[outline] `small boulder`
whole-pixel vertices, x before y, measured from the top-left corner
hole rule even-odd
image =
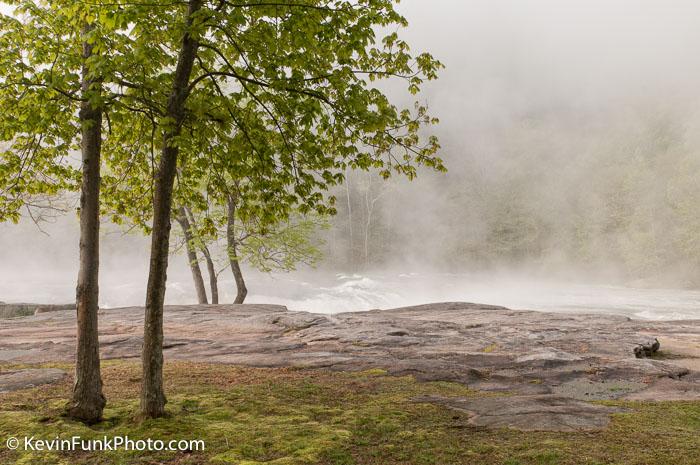
[[[660,343],[657,338],[653,339],[655,340],[644,343],[638,344],[633,350],[634,354],[636,358],[646,358],[651,357],[658,352],[660,347]]]

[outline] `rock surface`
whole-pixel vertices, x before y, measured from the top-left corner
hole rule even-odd
[[[569,398],[550,395],[535,395],[531,396],[484,397],[472,399],[460,398],[426,397],[415,400],[443,405],[452,409],[466,412],[470,414],[469,423],[474,426],[478,426],[490,428],[512,428],[524,431],[560,431],[564,432],[591,431],[603,429],[610,421],[609,414],[623,412],[623,409],[593,404],[576,400]]]
[[[64,371],[59,369],[46,368],[40,369],[25,369],[0,373],[0,393],[12,391],[34,387],[45,384],[50,384],[61,380],[68,374]]]
[[[266,367],[286,366],[346,370],[381,368],[395,375],[412,375],[421,380],[458,381],[478,390],[513,393],[517,396],[544,396],[569,399],[578,410],[581,400],[615,399],[664,400],[700,400],[700,321],[638,321],[618,316],[596,314],[580,315],[512,310],[501,307],[464,303],[439,303],[397,309],[328,315],[286,311],[286,307],[271,305],[222,305],[168,306],[165,311],[165,358]],[[0,321],[0,363],[31,363],[73,360],[75,339],[75,311],[55,311],[31,316]],[[141,356],[143,308],[100,309],[100,341],[103,358],[135,358]],[[640,342],[659,338],[663,359],[636,359],[633,350]],[[487,407],[469,404],[478,415],[488,418]],[[559,423],[575,427],[570,419],[559,419]],[[516,427],[520,421],[512,420],[508,424]]]
[[[47,304],[25,303],[10,303],[0,302],[0,319],[7,318],[20,317],[49,312],[55,311],[72,310],[76,308],[75,303],[69,304]]]

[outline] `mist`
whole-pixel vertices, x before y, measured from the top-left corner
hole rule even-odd
[[[441,122],[431,130],[439,137],[448,174],[421,171],[414,182],[394,178],[384,183],[375,172],[349,172],[347,185],[335,190],[339,214],[330,220],[331,229],[319,233],[325,258],[315,269],[303,267],[296,273],[268,275],[249,270],[250,302],[282,303],[294,310],[330,312],[382,308],[449,300],[467,300],[521,308],[575,311],[604,311],[646,318],[685,318],[698,315],[700,278],[700,29],[696,28],[700,5],[690,1],[436,1],[404,0],[400,6],[411,26],[402,33],[415,49],[429,51],[446,65],[438,80],[429,84],[419,98]],[[77,272],[78,220],[73,210],[41,224],[42,231],[27,217],[18,225],[0,224],[0,301],[67,302],[73,300]],[[148,265],[148,238],[105,224],[101,256],[101,306],[143,305]],[[182,251],[170,258],[167,303],[192,303],[197,301]],[[221,276],[222,302],[230,301],[235,293],[230,273]]]
[[[647,286],[695,287],[699,284],[698,205],[700,198],[698,143],[698,32],[694,25],[699,9],[692,2],[497,2],[442,2],[429,9],[418,1],[403,4],[411,25],[410,41],[434,52],[447,66],[440,80],[432,84],[424,97],[441,122],[437,129],[448,171],[446,175],[425,174],[415,183],[395,182],[374,189],[388,189],[379,202],[377,220],[387,230],[376,234],[389,236],[370,254],[376,258],[452,270],[508,269],[523,272]],[[366,193],[365,175],[353,173],[358,197]]]

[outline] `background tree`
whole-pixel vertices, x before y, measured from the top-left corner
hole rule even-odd
[[[236,295],[233,303],[240,304],[244,302],[248,291],[241,264],[247,264],[252,268],[265,273],[276,271],[286,272],[295,270],[299,264],[313,266],[322,258],[320,232],[328,227],[325,219],[312,214],[304,215],[291,213],[288,219],[262,223],[259,218],[242,216],[238,207],[243,201],[240,195],[232,194],[220,206],[212,205],[208,211],[200,213],[201,218],[193,220],[192,224],[201,224],[193,230],[207,232],[198,238],[193,238],[193,243],[197,243],[209,250],[222,251],[213,279],[212,288],[217,288],[217,277],[224,270],[231,269],[234,279]],[[210,280],[212,267],[208,265]]]
[[[203,234],[197,226],[197,221],[194,214],[189,207],[181,207],[188,221],[187,225],[190,227],[190,235],[192,239],[192,245],[194,252],[199,251],[202,253],[206,266],[209,279],[209,283],[211,299],[211,304],[219,304],[218,275],[221,273],[216,268],[213,256],[210,250],[210,243],[216,240],[214,236]]]
[[[184,245],[186,249],[186,254],[189,266],[192,274],[194,286],[199,304],[207,304],[208,302],[203,276],[199,265],[198,250],[196,238],[197,231],[193,229],[193,225],[188,214],[188,210],[183,206],[176,210],[175,218],[181,228],[184,238]],[[218,295],[218,287],[211,287],[212,291],[216,290]]]
[[[236,285],[236,296],[234,303],[243,304],[247,295],[247,288],[240,264],[245,262],[261,272],[284,271],[294,271],[299,263],[311,266],[318,262],[322,255],[318,245],[317,230],[326,226],[322,219],[307,217],[291,216],[285,220],[261,226],[245,218],[239,218],[236,222],[236,199],[232,196],[227,207],[226,248],[227,255]]]

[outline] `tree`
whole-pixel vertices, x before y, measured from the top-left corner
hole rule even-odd
[[[177,160],[179,153],[178,139],[181,134],[182,126],[185,116],[185,104],[188,96],[190,79],[199,43],[199,31],[196,32],[197,18],[203,4],[202,0],[190,0],[186,15],[184,32],[164,118],[166,122],[162,131],[162,149],[154,187],[154,207],[151,254],[146,300],[143,352],[142,358],[143,368],[143,376],[141,396],[141,412],[146,417],[158,417],[164,414],[165,398],[162,381],[163,356],[162,352],[163,340],[163,306],[164,302],[173,187],[177,168]]]
[[[379,185],[379,191],[373,193],[372,174],[368,173],[366,177],[366,184],[364,187],[364,201],[365,213],[364,236],[364,248],[363,246],[364,264],[365,268],[368,268],[370,264],[370,235],[372,227],[372,223],[373,217],[377,203],[386,192],[386,191],[382,189],[383,185]]]
[[[236,222],[236,197],[232,195],[229,199],[227,207],[226,224],[226,250],[236,285],[236,298],[233,303],[242,304],[247,296],[247,289],[241,268],[240,263],[245,262],[262,272],[281,271],[294,271],[298,263],[313,265],[320,259],[321,253],[319,249],[314,243],[313,236],[317,228],[325,227],[323,220],[308,217],[290,218],[286,220],[260,226],[255,220],[240,218]]]
[[[293,214],[286,220],[262,223],[256,218],[244,217],[237,213],[242,201],[240,196],[232,193],[227,198],[223,205],[213,205],[207,212],[203,212],[202,227],[196,229],[209,231],[199,241],[208,252],[206,241],[215,246],[221,241],[225,265],[219,272],[214,272],[215,279],[222,270],[231,269],[236,287],[236,296],[233,303],[238,304],[244,303],[248,291],[241,265],[245,263],[262,272],[268,273],[274,271],[294,271],[299,263],[312,266],[322,257],[318,244],[322,241],[317,236],[317,231],[327,227],[326,219],[313,215],[305,215]]]
[[[196,239],[195,248],[201,251],[206,263],[211,295],[211,304],[219,304],[218,279],[218,275],[207,241],[212,239],[201,236],[197,227],[195,218],[189,207],[183,207],[186,215],[189,221],[193,239]]]
[[[110,23],[106,10],[87,5],[58,1],[40,3],[15,1],[10,3],[17,6],[13,16],[0,15],[0,46],[4,51],[0,66],[2,76],[0,95],[3,111],[0,123],[0,138],[10,143],[3,152],[0,171],[4,174],[0,190],[3,194],[0,201],[2,217],[17,221],[19,209],[34,195],[54,195],[64,190],[72,190],[80,181],[80,265],[76,294],[77,316],[77,340],[75,381],[72,398],[67,407],[67,415],[88,423],[100,421],[105,403],[100,372],[97,314],[98,298],[100,179],[102,129],[105,100],[103,81],[108,73],[107,62],[103,54],[110,44],[106,37],[114,31],[115,24]],[[81,153],[82,172],[77,174],[67,159],[70,151],[78,148]]]
[[[195,239],[195,235],[196,231],[194,231],[185,207],[180,207],[177,211],[175,218],[181,227],[184,237],[184,241],[187,254],[188,263],[190,267],[198,299],[198,304],[207,304],[208,302],[206,291],[203,278],[199,264]]]
[[[434,79],[441,65],[427,53],[412,57],[406,43],[393,32],[378,40],[376,31],[407,25],[405,20],[394,10],[394,1],[305,0],[300,2],[242,2],[193,0],[169,7],[142,5],[130,31],[134,64],[120,68],[123,90],[118,103],[130,109],[129,121],[111,119],[113,133],[106,152],[110,170],[106,191],[117,217],[140,216],[136,210],[153,194],[152,225],[145,214],[141,221],[152,236],[144,337],[141,412],[147,418],[164,414],[165,397],[162,386],[163,306],[169,246],[170,219],[175,205],[202,205],[202,191],[225,199],[226,192],[215,183],[210,190],[196,188],[216,161],[222,165],[216,171],[234,174],[231,179],[248,179],[250,200],[237,206],[237,215],[267,223],[287,220],[292,212],[334,214],[334,198],[327,190],[343,181],[345,168],[378,169],[385,178],[396,172],[413,178],[419,165],[443,170],[435,137],[420,138],[420,127],[436,122],[423,106],[399,110],[372,82],[386,77],[406,80],[409,92],[416,94],[425,80]],[[154,177],[152,185],[137,175],[125,182],[133,191],[112,184],[117,174],[131,171],[135,165]],[[127,148],[149,127],[148,145],[130,153]]]
[[[100,421],[106,401],[102,389],[98,333],[99,292],[98,287],[99,263],[100,186],[102,123],[103,114],[102,101],[102,85],[99,68],[93,66],[97,41],[93,39],[95,28],[92,22],[86,16],[83,20],[82,33],[82,47],[81,100],[79,114],[81,130],[82,180],[80,203],[80,262],[76,294],[77,318],[78,331],[75,381],[72,399],[68,407],[68,415],[90,423]]]
[[[399,110],[371,81],[389,77],[405,79],[411,92],[416,94],[425,79],[434,79],[440,64],[427,54],[411,57],[407,45],[394,32],[377,41],[376,30],[405,25],[405,21],[394,9],[393,1],[313,1],[270,3],[191,0],[170,6],[143,4],[101,4],[89,6],[51,2],[41,12],[36,5],[24,3],[23,8],[41,21],[63,21],[57,28],[37,27],[35,42],[63,48],[66,30],[83,39],[71,42],[76,53],[48,53],[37,46],[38,79],[26,80],[20,33],[13,44],[19,51],[13,66],[22,70],[10,89],[32,88],[35,103],[57,100],[71,124],[52,124],[57,112],[43,111],[33,124],[74,132],[37,160],[31,159],[32,170],[58,172],[57,155],[71,147],[78,127],[94,140],[85,146],[94,156],[97,113],[105,115],[110,134],[101,147],[112,170],[105,190],[119,217],[135,207],[125,204],[120,182],[134,187],[129,175],[132,166],[141,166],[141,160],[151,161],[152,184],[143,183],[130,195],[153,200],[153,208],[142,216],[151,218],[152,243],[145,317],[141,411],[147,418],[164,414],[165,398],[162,387],[162,317],[174,187],[180,156],[197,169],[206,169],[214,146],[240,178],[251,179],[259,201],[245,203],[241,216],[285,220],[295,208],[301,212],[334,213],[334,197],[326,194],[328,188],[342,182],[345,168],[378,169],[385,178],[393,171],[413,177],[419,164],[443,170],[442,161],[434,155],[439,145],[433,136],[424,141],[418,134],[420,126],[434,122],[423,107]],[[19,130],[11,125],[3,131],[30,153],[44,152],[45,146],[28,136],[14,137]],[[118,145],[125,141],[138,145],[135,137],[146,133],[135,128],[150,129],[149,151],[138,148],[131,153]],[[84,66],[90,81],[83,96],[79,70]],[[19,198],[10,196],[3,203],[12,216]],[[22,170],[25,157],[19,155],[5,165]],[[92,187],[85,204],[93,215],[95,191]],[[76,113],[94,123],[75,124]],[[25,180],[21,192],[41,184]],[[76,103],[88,100],[83,112],[77,112]],[[53,72],[65,61],[64,73]]]

